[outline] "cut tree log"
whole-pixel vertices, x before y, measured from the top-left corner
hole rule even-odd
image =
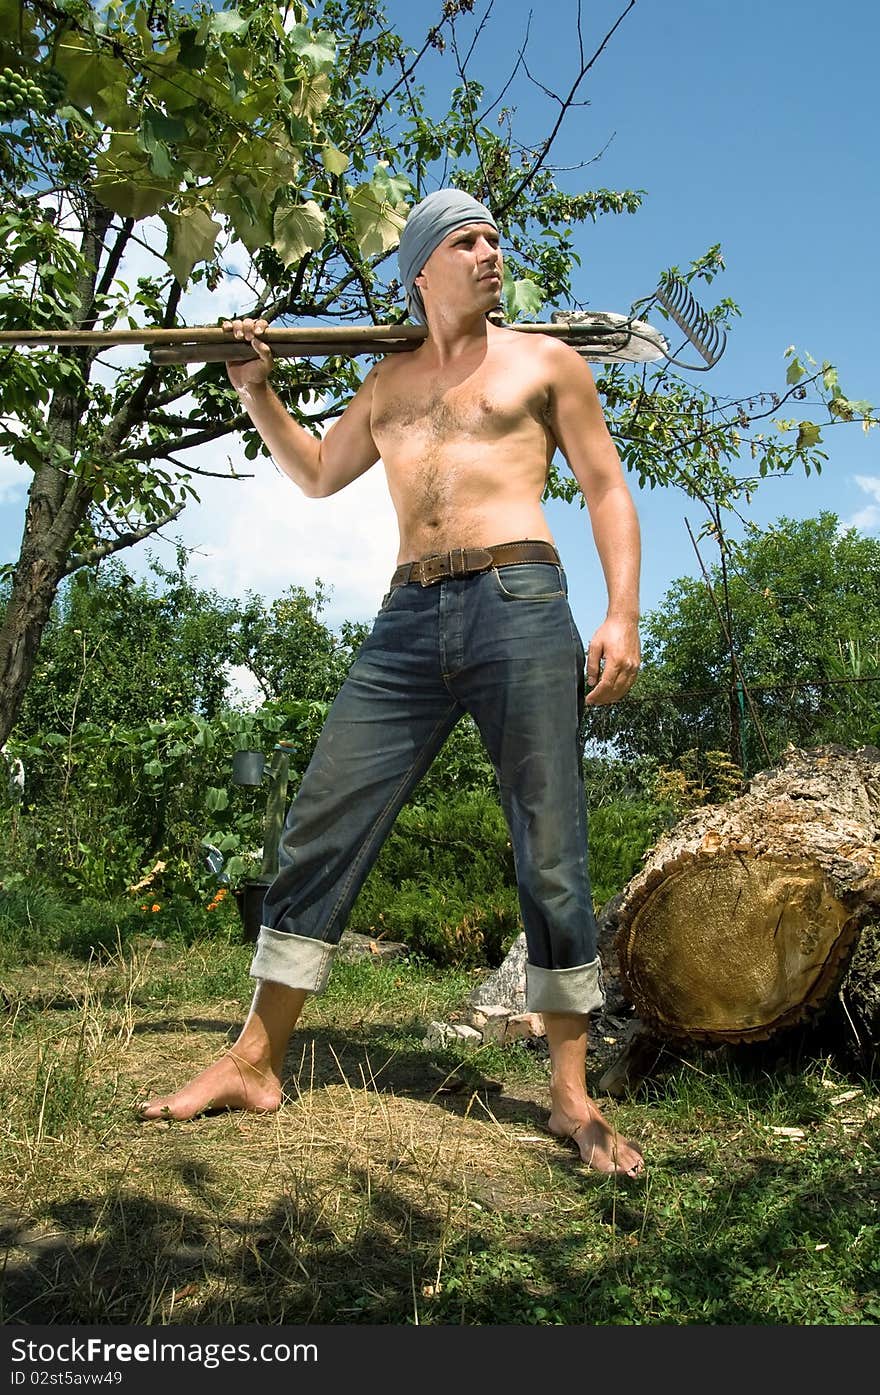
[[[725,804],[697,809],[660,840],[615,906],[616,940],[622,987],[646,1033],[662,1039],[736,1043],[762,1040],[815,1014],[840,990],[864,926],[880,919],[880,750],[827,747],[810,750],[788,749],[778,767],[755,776],[745,794]],[[857,978],[865,985],[862,1030],[877,1032],[877,964],[859,956]]]

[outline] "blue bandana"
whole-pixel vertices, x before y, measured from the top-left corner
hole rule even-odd
[[[406,291],[407,304],[411,318],[425,325],[427,320],[421,295],[414,283],[433,252],[446,236],[461,226],[473,223],[487,223],[498,231],[497,223],[489,210],[467,193],[453,188],[436,191],[423,199],[410,211],[399,241],[398,258],[401,279]]]

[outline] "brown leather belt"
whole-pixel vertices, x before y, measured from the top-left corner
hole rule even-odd
[[[429,586],[445,579],[457,579],[480,573],[493,568],[531,562],[547,562],[561,564],[556,548],[551,544],[540,540],[528,541],[524,540],[483,548],[455,549],[449,552],[432,555],[417,561],[405,563],[398,567],[391,578],[390,588],[417,581],[423,586]]]

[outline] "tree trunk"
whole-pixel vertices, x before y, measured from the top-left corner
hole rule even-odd
[[[5,742],[17,719],[33,672],[43,631],[59,586],[67,571],[67,560],[78,529],[87,516],[91,495],[89,489],[71,472],[69,463],[76,458],[77,436],[87,398],[84,384],[80,389],[54,393],[47,416],[48,458],[36,469],[29,493],[21,550],[15,567],[10,595],[0,628],[0,747]],[[98,265],[111,216],[109,211],[94,205],[86,217],[81,246],[86,266],[76,289],[83,319],[88,320],[93,307]],[[85,379],[90,365],[88,352],[81,349],[60,350],[80,359]],[[64,465],[55,462],[50,452],[60,446]]]
[[[880,917],[880,750],[870,747],[855,751],[829,747],[808,751],[789,749],[778,768],[756,775],[745,794],[727,804],[697,809],[661,840],[615,906],[616,944],[623,990],[645,1028],[658,1036],[712,1042],[745,1042],[768,1038],[821,1008],[844,983],[862,928]],[[860,955],[852,983],[862,1034],[877,1033],[877,943],[873,955]]]
[[[63,515],[59,518],[52,508],[47,486],[56,487],[58,471],[49,467],[36,473],[30,492],[22,546],[0,632],[0,747],[5,742],[17,719],[33,672],[43,631],[60,583],[65,574],[68,553],[77,529],[87,511],[88,493],[72,484],[68,488],[82,494],[82,501],[68,498]]]

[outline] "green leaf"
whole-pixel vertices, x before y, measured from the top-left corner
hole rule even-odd
[[[351,163],[349,157],[331,145],[327,145],[321,149],[321,158],[325,168],[333,175],[342,175]]]
[[[105,206],[125,217],[140,219],[157,213],[177,191],[177,181],[158,177],[153,173],[149,156],[142,150],[134,133],[123,133],[112,136],[107,150],[100,153],[96,160],[97,176],[94,183],[95,193]]]
[[[505,266],[503,294],[506,318],[511,321],[518,319],[522,315],[532,317],[537,314],[545,300],[545,293],[536,283],[528,279],[514,280],[512,275]]]
[[[398,244],[405,221],[405,216],[400,210],[401,206],[393,207],[383,196],[373,182],[350,187],[348,205],[360,251],[365,256],[380,255],[391,250]]]
[[[177,60],[181,66],[192,71],[200,71],[204,65],[208,52],[207,48],[200,40],[200,33],[195,29],[190,28],[181,31],[178,36],[179,49]]]
[[[291,48],[295,53],[306,60],[315,73],[324,72],[334,65],[336,55],[336,38],[332,32],[325,30],[317,30],[312,33],[306,24],[297,24],[288,32],[288,41]]]
[[[249,20],[235,10],[219,11],[210,17],[210,31],[217,34],[238,34],[248,27]]]
[[[231,181],[228,189],[218,188],[215,194],[215,207],[229,219],[236,235],[249,251],[253,252],[271,242],[273,236],[272,215],[267,199],[244,180],[236,179]]]
[[[205,791],[204,804],[207,810],[211,813],[216,813],[225,810],[229,804],[229,796],[227,791],[220,787],[209,787]]]
[[[376,160],[372,182],[377,194],[389,203],[396,207],[412,198],[415,192],[412,182],[404,175],[395,175],[389,174],[387,161]]]
[[[798,449],[813,446],[820,442],[821,438],[820,427],[812,422],[806,421],[800,424],[796,445]]]
[[[213,256],[217,237],[221,230],[221,224],[213,220],[205,207],[197,206],[175,213],[163,210],[161,215],[168,229],[168,243],[164,254],[165,259],[181,286],[185,287],[197,262],[210,260]]]
[[[161,778],[165,772],[162,762],[158,760],[153,760],[146,763],[143,768],[144,774],[152,778]]]
[[[291,93],[291,109],[294,115],[312,124],[328,102],[330,95],[330,84],[327,75],[320,72],[307,79],[295,81],[289,84]]]
[[[290,267],[300,262],[307,251],[318,249],[323,243],[325,232],[325,215],[316,202],[309,200],[305,204],[285,207],[276,211],[273,229],[274,233],[273,246],[286,266]]]
[[[805,375],[805,371],[797,357],[794,357],[787,370],[786,377],[787,384],[795,384]]]
[[[95,43],[94,48],[78,34],[68,33],[58,42],[55,52],[55,65],[66,81],[66,96],[72,103],[87,109],[94,109],[95,95],[107,88],[118,88],[121,83],[127,88],[127,71],[109,52],[106,46]]]

